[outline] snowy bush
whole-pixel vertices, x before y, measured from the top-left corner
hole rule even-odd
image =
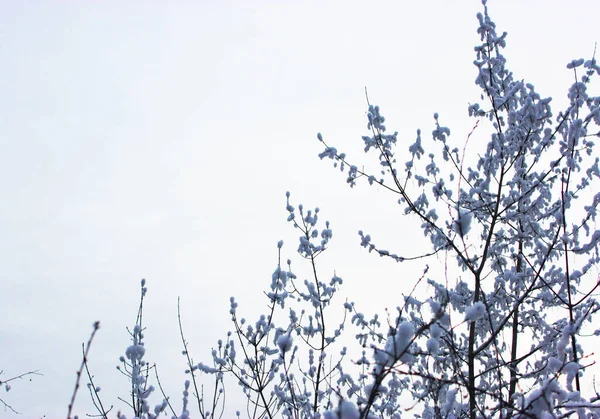
[[[288,192],[286,203],[287,220],[298,233],[297,253],[311,274],[304,279],[294,273],[291,260],[285,259],[283,241],[277,244],[279,259],[265,293],[269,310],[254,321],[242,316],[238,300],[232,297],[229,309],[233,329],[215,346],[210,362],[193,363],[182,329],[181,333],[189,378],[184,387],[183,408],[177,413],[166,396],[152,409],[147,397],[156,389],[149,384],[151,367],[144,360],[142,304],[120,369],[130,380],[129,404],[134,417],[152,418],[168,411],[173,417],[190,418],[189,396],[197,401],[197,417],[208,418],[221,417],[227,376],[234,378],[247,400],[249,418],[398,418],[404,415],[424,418],[493,417],[600,417],[600,398],[586,369],[594,363],[587,336],[598,335],[592,324],[600,306],[596,300],[600,232],[596,229],[599,168],[593,141],[600,133],[600,97],[589,94],[591,79],[600,72],[596,59],[569,62],[575,81],[568,91],[569,107],[553,114],[550,99],[537,93],[532,85],[516,78],[507,67],[504,55],[506,33],[498,33],[485,8],[478,17],[481,43],[475,47],[476,84],[481,90],[481,101],[467,106],[475,126],[465,142],[454,143],[442,115],[434,114],[432,136],[428,143],[419,130],[413,144],[388,131],[381,108],[368,104],[366,134],[362,137],[365,153],[373,155],[379,168],[372,173],[327,142],[323,134],[317,136],[325,147],[319,157],[344,171],[351,188],[364,182],[394,196],[407,218],[418,221],[432,248],[417,258],[380,249],[371,235],[360,230],[358,244],[369,251],[401,263],[446,254],[440,270],[446,277],[430,276],[427,267],[413,290],[387,319],[366,317],[355,303],[336,300],[343,279],[320,272],[315,261],[325,253],[334,238],[332,224],[322,221],[321,211],[294,204]],[[212,377],[212,394],[205,396],[200,375]]]

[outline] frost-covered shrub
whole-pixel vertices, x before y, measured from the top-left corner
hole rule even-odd
[[[374,154],[381,171],[371,174],[317,134],[325,149],[318,157],[330,160],[346,174],[346,182],[353,188],[363,180],[395,195],[406,216],[418,221],[432,248],[418,260],[445,253],[446,265],[441,267],[455,280],[439,280],[426,269],[412,291],[383,324],[378,316],[367,318],[355,303],[335,300],[343,281],[336,274],[324,276],[314,261],[326,252],[334,236],[330,222],[322,223],[320,210],[294,206],[287,192],[287,219],[299,234],[297,252],[311,273],[304,278],[293,273],[291,259],[283,261],[283,242],[277,243],[278,261],[266,293],[269,310],[254,321],[242,316],[238,300],[231,298],[229,310],[233,330],[213,348],[211,362],[193,363],[181,330],[190,381],[185,383],[183,410],[179,417],[188,417],[190,391],[198,403],[198,415],[203,418],[219,417],[226,376],[234,377],[248,401],[250,416],[258,418],[400,418],[403,414],[425,418],[486,417],[598,417],[600,396],[590,389],[586,368],[593,363],[584,335],[599,334],[590,329],[600,307],[596,299],[600,233],[595,226],[600,196],[597,182],[600,175],[593,138],[600,135],[600,98],[589,93],[590,82],[600,71],[596,59],[571,61],[566,67],[574,72],[575,82],[568,91],[569,106],[555,115],[550,108],[551,100],[536,93],[534,86],[512,76],[502,52],[506,45],[506,33],[498,33],[485,8],[478,16],[481,43],[475,47],[476,84],[481,88],[481,101],[467,106],[475,127],[469,136],[470,142],[453,144],[450,128],[441,125],[442,116],[434,114],[432,136],[428,143],[418,129],[415,142],[399,149],[398,133],[389,134],[381,108],[368,104],[367,134],[362,137],[366,154]],[[150,418],[168,409],[166,400],[152,412],[146,399],[153,389],[147,384],[148,366],[145,362],[141,310],[123,364],[130,381],[135,417]],[[412,258],[380,249],[371,235],[361,229],[358,245],[403,264]],[[197,383],[200,374],[213,375],[215,394],[206,398]],[[343,334],[354,337],[354,347],[341,347]],[[471,156],[479,156],[472,162],[464,158],[467,145]],[[492,133],[479,135],[483,125]]]

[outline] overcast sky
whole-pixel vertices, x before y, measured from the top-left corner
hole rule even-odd
[[[371,231],[390,251],[411,252],[415,243],[414,222],[401,216],[394,197],[364,185],[350,191],[343,175],[318,158],[317,132],[360,164],[373,156],[362,155],[360,136],[366,133],[364,87],[368,87],[370,101],[381,106],[390,130],[399,130],[401,142],[413,141],[417,127],[431,132],[434,111],[458,139],[465,138],[474,123],[467,118],[467,103],[477,101],[473,47],[478,42],[476,13],[483,9],[478,1],[52,1],[0,1],[0,302],[0,380],[34,368],[44,374],[30,382],[16,382],[2,398],[27,417],[64,418],[80,360],[81,342],[87,339],[93,322],[100,319],[102,327],[91,350],[90,365],[109,405],[128,393],[126,380],[114,369],[129,342],[126,328],[135,322],[141,277],[149,280],[145,314],[148,360],[158,363],[162,380],[174,400],[180,400],[185,365],[177,332],[176,299],[181,295],[184,323],[195,360],[210,361],[210,348],[229,330],[228,298],[235,294],[250,319],[266,306],[263,294],[277,261],[276,241],[285,239],[285,257],[294,257],[296,234],[285,221],[285,190],[291,190],[293,202],[321,208],[322,217],[332,221],[334,238],[321,266],[325,275],[335,272],[346,280],[344,293],[373,312],[398,304],[423,265],[395,265],[360,250],[357,229]],[[533,83],[542,95],[555,97],[555,106],[562,104],[573,74],[564,67],[573,58],[590,57],[600,36],[600,1],[490,1],[490,11],[500,30],[509,31],[506,56],[517,77]],[[94,413],[83,390],[76,405],[78,414]],[[0,408],[1,418],[14,415]]]

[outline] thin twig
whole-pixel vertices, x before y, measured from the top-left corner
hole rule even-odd
[[[79,369],[76,374],[77,376],[75,385],[74,389],[69,406],[68,405],[67,419],[71,419],[72,410],[74,405],[75,400],[80,384],[79,384],[83,369],[87,361],[87,358],[91,344],[95,335],[97,331],[100,327],[100,322],[96,321],[93,325],[93,330],[88,341],[86,346],[82,342],[83,354],[83,358]]]

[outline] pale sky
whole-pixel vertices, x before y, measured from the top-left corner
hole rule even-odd
[[[359,247],[358,229],[364,229],[393,252],[413,252],[418,232],[387,193],[362,185],[352,190],[345,185],[345,177],[317,157],[322,147],[316,139],[317,131],[359,165],[374,158],[361,153],[361,135],[366,134],[365,85],[372,103],[380,105],[390,130],[397,130],[407,145],[420,127],[428,140],[435,111],[456,138],[465,138],[474,122],[467,117],[467,103],[477,101],[473,46],[478,43],[476,12],[483,10],[479,1],[143,1],[0,1],[0,255],[0,360],[1,380],[37,368],[44,376],[16,383],[0,397],[28,418],[65,416],[81,355],[81,343],[88,338],[94,320],[102,324],[92,348],[89,362],[107,404],[125,408],[115,397],[127,395],[128,382],[114,369],[129,343],[126,328],[135,322],[141,277],[147,279],[149,289],[145,309],[147,360],[158,363],[162,383],[178,406],[185,376],[176,316],[177,296],[181,297],[185,330],[195,361],[210,362],[210,349],[229,329],[229,297],[235,295],[250,320],[267,305],[263,295],[277,262],[276,241],[285,239],[284,253],[302,271],[300,258],[295,257],[296,233],[286,222],[285,191],[291,191],[293,203],[321,207],[322,218],[331,220],[334,237],[321,265],[325,276],[337,272],[346,282],[342,293],[373,312],[398,304],[424,265],[398,265],[371,255]],[[566,65],[572,58],[590,58],[600,34],[600,1],[490,0],[490,12],[500,31],[508,31],[506,56],[517,77],[533,83],[542,96],[553,96],[555,115],[573,78]],[[94,413],[84,388],[75,407],[79,415]],[[228,390],[233,410],[237,387]],[[16,416],[0,409],[0,418]]]

